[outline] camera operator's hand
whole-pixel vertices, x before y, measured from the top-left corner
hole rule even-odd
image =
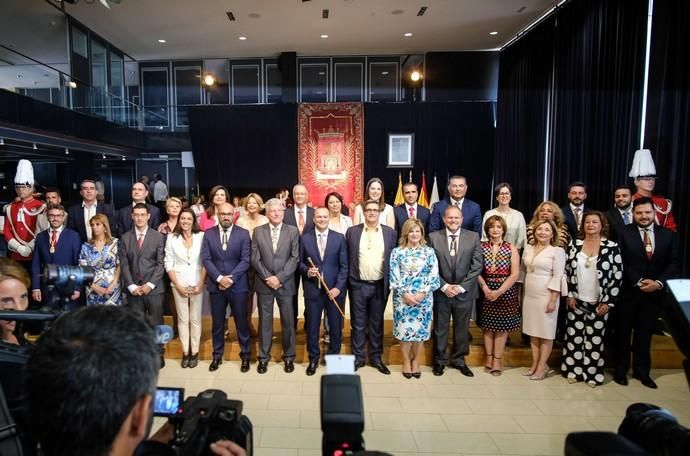
[[[40,289],[34,289],[36,290],[32,290],[32,296],[35,301],[40,302],[42,301],[42,294]]]
[[[210,447],[212,454],[220,456],[246,456],[246,451],[241,447],[235,443],[231,441],[227,440],[219,440],[219,441],[212,443]]]

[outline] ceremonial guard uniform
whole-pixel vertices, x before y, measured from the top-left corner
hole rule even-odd
[[[630,171],[629,176],[634,179],[637,190],[632,197],[633,201],[644,196],[648,197],[652,200],[655,212],[655,224],[663,227],[675,232],[677,231],[677,225],[672,213],[672,201],[658,194],[653,192],[656,176],[656,171],[650,150],[642,149],[635,152],[632,166]]]

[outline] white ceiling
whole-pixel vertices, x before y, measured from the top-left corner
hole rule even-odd
[[[301,0],[121,0],[107,9],[97,0],[78,0],[74,5],[64,4],[67,12],[137,60],[205,58],[270,57],[285,51],[295,51],[300,55],[416,54],[431,51],[455,51],[497,49],[527,25],[556,4],[557,0],[313,0],[305,2]],[[422,6],[429,7],[423,17],[416,16]],[[230,10],[237,20],[231,23],[226,14]],[[322,19],[322,10],[328,8],[329,19]],[[247,36],[247,41],[239,41],[238,36]],[[166,39],[166,44],[158,44],[157,39]],[[414,33],[412,37],[403,37],[406,32]],[[323,34],[328,34],[327,40],[319,37]],[[497,36],[488,34],[497,30]]]

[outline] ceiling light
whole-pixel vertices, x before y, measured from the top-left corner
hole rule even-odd
[[[33,143],[33,150],[37,150],[38,149],[36,143]]]
[[[104,159],[106,159],[107,158],[105,154],[103,154],[102,157]]]
[[[245,36],[239,36],[238,39],[242,41],[248,40],[247,39],[247,37]]]
[[[214,85],[215,81],[215,79],[213,75],[209,74],[205,76],[203,81],[205,85],[209,86],[209,87]]]
[[[160,39],[156,40],[159,41],[157,42],[163,44],[167,42],[165,39]]]
[[[329,38],[328,37],[330,36],[326,34],[323,34],[319,36],[323,39]]]
[[[387,75],[390,73],[387,71],[383,71],[382,70],[381,75]]]
[[[497,31],[488,32],[490,33],[488,34],[493,36],[498,34],[498,33]]]
[[[124,155],[123,157],[122,155],[122,161],[125,161],[126,160]]]
[[[406,37],[410,37],[413,36],[413,33],[409,32],[408,32],[404,33],[405,38]]]
[[[68,148],[65,148],[64,151],[66,155],[69,155],[70,152]]]
[[[4,138],[0,138],[0,146],[4,146],[5,144],[4,142]]]
[[[414,82],[416,82],[420,80],[422,76],[420,72],[416,70],[410,74],[410,79]]]
[[[77,83],[74,81],[69,81],[65,84],[69,87],[73,89],[76,89],[77,87]]]

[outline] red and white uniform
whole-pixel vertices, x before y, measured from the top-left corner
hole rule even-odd
[[[15,201],[9,204],[4,207],[5,218],[4,229],[4,236],[8,244],[8,247],[11,252],[10,258],[22,262],[26,262],[32,259],[31,252],[27,257],[18,252],[27,250],[23,248],[18,249],[19,246],[28,246],[33,253],[36,231],[36,223],[39,215],[46,209],[46,205],[42,201],[32,198],[25,201]]]
[[[655,213],[655,223],[672,231],[677,232],[677,225],[671,211],[672,205],[672,201],[657,194],[652,194],[651,199],[653,202]],[[633,201],[644,196],[637,191],[632,197]]]

